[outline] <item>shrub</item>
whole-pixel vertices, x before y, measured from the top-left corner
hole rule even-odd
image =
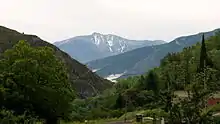
[[[37,118],[32,118],[34,117],[29,116],[25,113],[22,115],[15,115],[13,111],[5,110],[7,109],[4,109],[0,110],[0,118],[1,116],[0,121],[0,123],[3,124],[14,124],[21,123],[26,124],[33,123],[37,121]]]

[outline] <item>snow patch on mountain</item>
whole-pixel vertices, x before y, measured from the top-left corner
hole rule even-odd
[[[99,47],[103,47],[103,43],[104,44],[108,45],[106,46],[109,50],[111,52],[124,52],[125,47],[122,43],[122,40],[118,40],[116,39],[117,37],[113,35],[108,34],[106,35],[98,33],[93,33],[92,35],[92,39],[95,45]],[[115,50],[114,47],[121,47],[117,49],[119,51],[113,51]],[[120,43],[120,46],[114,45],[118,43],[117,42],[120,42],[119,45]],[[125,45],[125,42],[124,43]]]
[[[180,45],[180,44],[176,39],[175,43],[176,41],[176,44]]]
[[[108,49],[111,53],[121,53],[125,52],[127,47],[128,47],[127,42],[124,40],[127,40],[114,35],[108,34],[107,35],[98,33],[93,33],[92,36],[91,40],[92,40],[97,47],[103,47],[103,44],[105,44]]]
[[[94,42],[97,46],[98,45],[100,44],[100,39],[98,35],[97,34],[93,34]]]
[[[120,40],[119,39],[120,48],[121,46],[120,52],[124,52],[125,46],[126,48],[124,41]]]
[[[116,79],[117,79],[123,75],[125,73],[120,73],[122,74],[112,74],[104,78],[106,79],[113,82],[117,82]]]
[[[109,40],[106,42],[108,43],[110,52],[114,52],[113,51],[111,47],[113,46],[113,41]]]
[[[101,69],[93,69],[92,72],[96,72],[97,71]]]
[[[113,45],[113,41],[112,40],[108,40],[107,42],[110,47],[114,46]]]
[[[110,46],[109,48],[110,52],[113,52],[112,48]]]
[[[95,33],[89,34],[91,35],[78,36],[65,40],[53,43],[62,50],[68,53],[72,58],[76,59],[80,62],[82,63],[86,63],[90,61],[92,61],[103,58],[120,54],[129,51],[142,47],[147,46],[151,46],[155,44],[159,44],[161,43],[144,40],[131,40],[123,38],[122,37],[111,34],[104,34],[93,32]]]

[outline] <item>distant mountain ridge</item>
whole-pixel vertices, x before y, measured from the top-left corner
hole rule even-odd
[[[120,54],[129,51],[133,50],[140,47],[156,45],[165,43],[165,41],[159,40],[152,41],[146,40],[130,40],[123,38],[122,37],[110,34],[103,34],[95,32],[90,35],[78,36],[65,40],[53,43],[62,50],[66,52],[73,58],[83,63],[90,61],[107,57]]]
[[[201,41],[202,32],[197,34],[188,36],[184,36],[177,38],[174,40],[168,43],[159,45],[152,46],[148,46],[140,48],[130,51],[114,56],[109,57],[102,59],[96,60],[86,63],[89,68],[93,70],[97,70],[95,72],[99,75],[107,78],[108,76],[117,75],[121,75],[121,78],[135,75],[139,75],[144,73],[148,70],[160,65],[160,60],[164,57],[170,52],[178,52],[182,50],[185,47],[191,46]],[[208,32],[204,32],[206,38],[215,35],[216,31],[220,31],[220,29],[218,29]]]

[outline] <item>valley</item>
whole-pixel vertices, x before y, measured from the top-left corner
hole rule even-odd
[[[220,0],[113,0],[2,0],[0,9],[1,13],[0,24],[0,124],[220,124],[220,13]]]
[[[217,117],[220,107],[217,101],[219,100],[220,74],[219,60],[220,56],[220,34],[219,29],[209,32],[205,32],[194,35],[181,37],[165,44],[142,47],[113,56],[90,62],[86,66],[80,63],[58,48],[34,35],[23,34],[11,29],[4,27],[0,27],[0,46],[1,50],[0,71],[1,73],[0,78],[1,98],[3,102],[0,105],[5,107],[0,114],[7,120],[7,113],[17,119],[12,121],[21,123],[23,119],[30,123],[35,122],[52,124],[58,123],[60,119],[56,116],[64,116],[62,123],[82,123],[80,121],[88,121],[92,123],[124,123],[124,118],[131,123],[136,122],[136,115],[142,115],[146,118],[151,119],[146,122],[153,123],[160,121],[161,117],[165,118],[165,121],[172,124],[181,123],[187,120],[191,120],[193,124],[198,121],[205,121],[205,123],[211,121],[219,121]],[[30,120],[28,115],[18,116],[10,110],[26,112],[23,109],[24,108],[35,113],[30,113],[32,119]],[[103,119],[101,122],[95,119]],[[43,111],[47,112],[47,114],[41,113]],[[48,108],[42,107],[46,105]],[[192,114],[194,115],[186,116]]]
[[[123,50],[122,48],[126,48],[127,50],[117,53],[109,55],[108,53],[102,52],[100,53],[107,54],[96,60],[90,61],[85,63],[87,67],[100,76],[104,78],[112,80],[112,77],[115,80],[119,78],[125,78],[129,77],[143,74],[149,70],[160,65],[161,59],[165,57],[168,53],[179,52],[183,50],[183,48],[188,47],[194,44],[201,42],[201,35],[204,33],[206,38],[210,37],[220,30],[220,29],[216,29],[212,31],[200,33],[188,36],[179,37],[167,43],[163,42],[153,41],[129,41],[120,37],[112,35],[104,35],[97,33],[91,35],[85,36],[81,36],[80,35],[81,39],[73,38],[67,42],[63,41],[64,42],[57,42],[53,44],[57,45],[61,49],[68,53],[70,55],[76,55],[80,52],[79,56],[88,58],[87,55],[91,57],[97,56],[88,54],[89,53],[93,53],[89,47],[87,53],[84,52],[84,49],[80,49],[83,45],[77,45],[77,42],[83,42],[84,37],[91,37],[89,39],[97,39],[92,41],[87,40],[87,42],[96,43],[106,43],[110,40],[115,44],[114,49],[119,49],[119,51]],[[100,51],[104,50],[100,45],[97,49]],[[126,43],[121,47],[121,42]],[[70,48],[64,48],[64,46],[68,46]],[[77,49],[77,53],[72,50]],[[88,44],[86,45],[90,47],[92,45]],[[111,49],[106,48],[108,52]],[[120,44],[118,48],[117,44]],[[70,52],[69,49],[73,51]],[[108,45],[111,46],[112,44]]]

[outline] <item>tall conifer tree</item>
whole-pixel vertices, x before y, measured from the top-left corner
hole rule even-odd
[[[204,72],[205,67],[208,66],[213,67],[213,65],[212,60],[208,57],[207,52],[205,41],[205,38],[203,33],[202,38],[202,42],[200,52],[200,61],[199,66],[197,71],[200,72]]]
[[[151,70],[148,75],[147,78],[147,90],[151,90],[156,94],[158,94],[159,91],[157,90],[159,90],[158,87],[159,80],[157,74],[152,70]]]
[[[206,62],[207,58],[207,55],[205,42],[204,33],[202,36],[202,42],[200,52],[200,64],[199,62],[198,72],[204,72],[204,69],[207,63],[206,64],[207,60]]]

